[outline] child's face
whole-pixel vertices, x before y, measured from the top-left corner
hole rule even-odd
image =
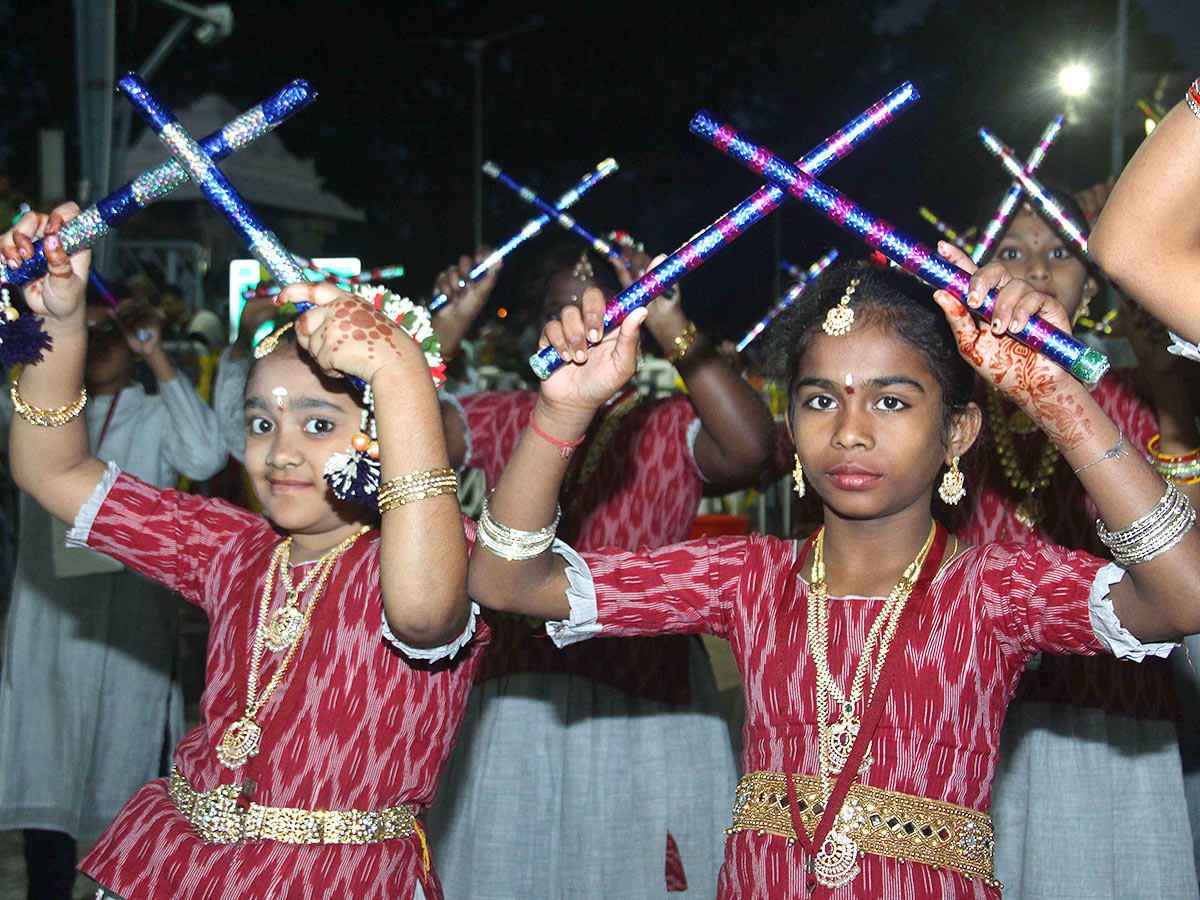
[[[1095,296],[1098,286],[1083,263],[1041,217],[1027,206],[1022,205],[997,245],[993,259],[1003,264],[1013,276],[1027,281],[1039,290],[1056,298],[1073,319],[1083,300]]]
[[[256,364],[246,389],[245,408],[246,436],[245,465],[266,515],[278,526],[292,533],[319,534],[336,531],[355,519],[361,508],[336,499],[323,476],[324,465],[334,453],[345,451],[361,424],[361,405],[345,383],[323,376],[293,350],[282,348]]]
[[[883,519],[919,507],[927,513],[935,480],[949,456],[964,454],[974,438],[974,429],[956,424],[950,449],[942,443],[943,406],[940,385],[920,353],[900,337],[867,321],[856,324],[848,334],[834,337],[818,333],[801,360],[792,423],[794,439],[806,475],[830,512],[847,519]]]

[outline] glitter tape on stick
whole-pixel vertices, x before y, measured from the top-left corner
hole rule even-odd
[[[965,304],[970,278],[965,271],[939,256],[929,247],[909,237],[838,192],[798,169],[771,152],[740,137],[702,112],[692,119],[692,131],[704,138],[713,133],[715,127],[729,136],[718,143],[709,136],[708,141],[726,154],[785,189],[787,193],[821,213],[830,221],[895,262],[933,288],[945,290]],[[1110,366],[1106,357],[1037,316],[1032,316],[1020,333],[1008,335],[1069,371],[1089,386],[1093,386]],[[990,320],[998,290],[993,289],[978,309],[966,307],[985,322]]]
[[[400,278],[404,276],[406,270],[400,265],[381,267],[362,272],[347,279],[350,284],[361,284]]]
[[[143,173],[63,225],[59,233],[63,247],[70,256],[91,247],[111,230],[126,221],[138,211],[189,181],[188,173],[173,159]],[[237,117],[218,131],[204,138],[200,144],[213,160],[226,158],[272,130],[292,115],[312,102],[318,96],[307,81],[297,79],[257,106]],[[11,285],[23,285],[45,274],[47,270],[41,242],[37,241],[32,257],[17,268],[0,272],[0,280]]]
[[[968,241],[927,207],[921,206],[918,213],[937,230],[961,249],[969,253],[972,248]]]
[[[1006,193],[994,215],[985,228],[984,232],[971,254],[973,261],[977,264],[981,261],[1013,217],[1024,192],[1019,181],[1014,181]],[[1064,115],[1057,115],[1043,133],[1027,159],[1024,168],[1026,174],[1031,175],[1039,168],[1049,147],[1061,132],[1065,119]]]
[[[505,173],[493,161],[486,161],[481,168],[485,174],[508,187],[524,200],[538,209],[561,227],[572,232],[583,239],[599,252],[618,262],[628,266],[628,261],[621,251],[602,238],[593,234],[581,225],[572,217],[548,203],[527,187],[517,182]]]
[[[790,287],[764,318],[751,329],[739,342],[735,347],[738,352],[743,351],[758,335],[762,333],[774,318],[785,309],[823,272],[828,268],[839,255],[837,249],[831,249],[806,270],[802,270],[790,263],[781,264],[791,274],[798,277],[797,283]]]
[[[276,237],[261,221],[203,149],[180,125],[171,111],[150,90],[140,76],[131,72],[119,80],[117,88],[131,103],[189,175],[212,205],[222,214],[244,242],[250,252],[281,286],[306,281],[301,267]]]
[[[519,246],[542,231],[551,222],[551,215],[544,214],[525,223],[519,231],[499,247],[494,250],[471,270],[467,277],[472,281],[477,280]],[[611,157],[602,162],[556,201],[555,206],[556,213],[566,209],[573,205],[591,188],[619,168],[618,163]],[[440,293],[430,301],[429,307],[430,311],[436,311],[450,299],[446,293]]]
[[[979,135],[986,148],[996,157],[1019,183],[1030,201],[1047,220],[1050,225],[1092,266],[1097,266],[1088,249],[1088,239],[1083,227],[1076,223],[1038,181],[1028,174],[1012,150],[1000,141],[986,128],[980,128]]]
[[[779,206],[785,198],[785,192],[771,183],[762,188],[696,235],[636,282],[616,295],[608,304],[605,311],[605,332],[617,326],[633,310],[647,305],[668,288]],[[906,82],[828,138],[796,164],[804,171],[816,174],[835,161],[849,154],[859,143],[890,122],[895,113],[919,98],[916,87]],[[530,358],[530,365],[537,376],[544,380],[565,363],[553,347],[546,347]],[[735,133],[730,129],[722,128],[713,132],[711,139],[718,143]]]

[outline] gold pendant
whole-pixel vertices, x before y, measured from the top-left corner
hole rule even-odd
[[[835,825],[816,854],[814,870],[818,883],[831,888],[843,886],[853,880],[860,873],[860,867],[858,862],[859,850],[857,843],[842,829]]]
[[[1032,528],[1036,526],[1040,520],[1042,513],[1042,509],[1040,501],[1034,497],[1030,496],[1021,501],[1018,505],[1014,513],[1014,517],[1024,526]]]
[[[265,642],[267,647],[275,653],[291,646],[299,637],[304,627],[305,617],[296,607],[286,604],[278,610],[267,628]]]
[[[838,720],[826,729],[825,744],[831,772],[841,772],[847,763],[854,743],[860,730],[860,720],[851,714],[848,703]],[[861,762],[859,772],[865,774],[874,761],[868,749]]]
[[[258,754],[262,730],[252,718],[247,716],[232,723],[225,732],[216,750],[217,758],[222,765],[232,769],[240,768],[251,758]]]

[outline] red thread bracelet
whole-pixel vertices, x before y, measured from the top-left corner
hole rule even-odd
[[[528,423],[529,427],[538,435],[557,446],[559,450],[561,458],[566,459],[572,455],[574,449],[580,445],[584,439],[584,435],[574,441],[565,441],[555,438],[541,430],[535,423],[531,412]]]

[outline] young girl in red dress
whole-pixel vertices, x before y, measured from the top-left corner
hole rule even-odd
[[[1038,651],[1163,656],[1177,638],[1200,627],[1200,536],[1191,527],[1195,513],[1138,455],[1120,448],[1118,430],[1071,376],[1002,334],[1035,312],[1068,329],[1060,305],[1003,273],[992,330],[983,329],[948,295],[935,295],[940,311],[909,279],[860,264],[833,270],[788,311],[777,327],[790,389],[798,475],[824,502],[824,526],[802,544],[766,536],[698,540],[643,553],[604,551],[579,555],[561,543],[550,554],[555,497],[567,462],[563,450],[582,435],[593,412],[632,371],[640,313],[544,384],[527,431],[483,514],[468,587],[483,605],[544,616],[557,644],[599,635],[706,632],[729,638],[745,682],[744,776],[737,792],[718,894],[722,898],[821,896],[895,898],[998,897],[987,808],[1002,716],[1026,661]],[[1047,544],[966,546],[933,523],[932,493],[953,497],[963,489],[952,463],[969,451],[981,424],[965,360],[1022,406],[1059,446],[1098,506],[1107,538],[1128,569]],[[602,298],[589,294],[582,310],[548,326],[543,337],[568,358],[603,314]]]
[[[14,479],[52,514],[73,526],[68,539],[112,556],[202,606],[212,623],[200,724],[175,748],[171,778],[151,782],[134,795],[80,867],[114,896],[135,900],[265,897],[441,898],[416,814],[429,805],[464,709],[486,628],[469,641],[476,619],[465,593],[466,542],[452,483],[433,381],[423,349],[375,306],[324,283],[295,286],[282,299],[316,304],[253,370],[246,388],[246,466],[267,519],[217,500],[151,487],[90,455],[83,420],[84,297],[89,254],[66,258],[56,232],[79,209],[70,204],[47,217],[28,215],[0,243],[8,265],[31,254],[33,239],[43,234],[50,274],[25,291],[54,343],[41,362],[26,367],[15,385],[10,454]],[[382,513],[336,499],[322,476],[326,461],[349,446],[363,420],[360,396],[332,372],[358,377],[374,391],[383,488]]]

